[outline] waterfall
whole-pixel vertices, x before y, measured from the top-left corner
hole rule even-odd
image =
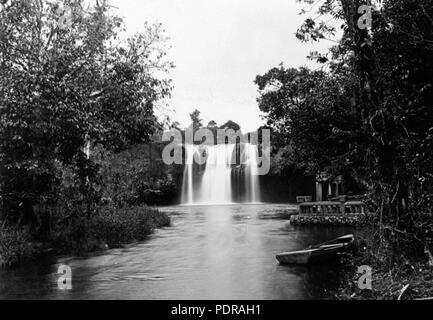
[[[194,156],[196,149],[194,145],[186,145],[186,160],[184,172],[183,177],[182,191],[182,195],[181,204],[193,204],[194,195],[193,182],[193,172]]]
[[[256,145],[246,143],[241,145],[239,149],[240,153],[240,162],[243,166],[236,166],[236,144],[220,144],[212,146],[206,146],[186,145],[186,160],[183,177],[182,192],[182,196],[181,203],[186,205],[201,204],[232,204],[234,198],[232,190],[242,190],[243,193],[242,202],[256,203],[260,201],[260,195],[259,182],[257,172],[258,154],[258,150]],[[242,169],[244,179],[232,179],[232,172],[234,167]],[[194,161],[204,156],[205,163],[201,165],[194,165]],[[235,181],[238,185],[234,186]]]
[[[206,148],[207,157],[206,166],[202,179],[198,202],[205,204],[227,204],[232,202],[231,186],[231,168],[233,152],[235,145],[233,144],[220,144]]]
[[[249,181],[250,199],[252,203],[256,203],[260,202],[259,194],[258,191],[259,187],[258,174],[257,176],[258,168],[258,151],[257,146],[250,144],[244,144],[245,153],[245,160],[244,162],[247,166],[247,170],[249,171],[247,176]]]

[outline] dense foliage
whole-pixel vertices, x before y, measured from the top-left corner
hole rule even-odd
[[[125,244],[146,239],[155,228],[169,226],[170,220],[167,215],[155,209],[144,206],[125,207],[107,206],[101,206],[95,209],[91,217],[85,217],[81,216],[71,219],[71,210],[67,208],[62,208],[61,215],[56,215],[55,227],[52,231],[50,237],[50,243],[57,252],[69,252],[80,254],[91,251],[119,247]]]
[[[92,154],[96,162],[100,163],[102,182],[102,186],[101,191],[104,202],[110,202],[118,206],[131,205],[164,205],[177,204],[179,200],[181,191],[183,172],[183,166],[174,164],[169,166],[164,163],[161,156],[165,144],[158,143],[151,143],[149,144],[137,145],[119,153],[114,153],[108,152],[100,147],[96,148]]]
[[[8,226],[1,222],[0,227],[0,269],[4,267],[10,266],[27,258],[28,255],[32,253],[32,249],[28,243],[30,236],[26,231],[20,228],[16,227]]]
[[[33,0],[2,1],[0,5],[0,118],[0,182],[3,215],[12,223],[28,224],[41,229],[46,211],[36,209],[55,204],[63,192],[64,179],[74,184],[77,192],[76,201],[91,203],[98,201],[100,185],[99,167],[86,154],[86,149],[97,144],[109,150],[120,151],[133,144],[148,141],[150,136],[159,126],[154,113],[155,104],[170,93],[170,80],[159,77],[171,68],[172,64],[165,60],[164,39],[160,25],[145,25],[143,32],[130,37],[125,37],[123,20],[115,15],[106,1],[89,2],[82,0],[49,1]]]
[[[318,16],[314,19],[308,18],[298,31],[297,36],[301,41],[313,41],[330,39],[337,34],[337,25],[341,24],[342,36],[327,54],[314,53],[310,56],[323,66],[321,70],[297,69],[287,69],[283,66],[276,67],[256,79],[260,94],[258,101],[280,146],[279,165],[295,165],[314,173],[325,171],[332,173],[348,173],[370,190],[370,199],[380,218],[380,232],[393,244],[395,257],[401,254],[420,256],[433,236],[432,230],[433,152],[433,88],[432,84],[433,66],[433,3],[429,0],[388,0],[380,1],[338,0],[301,1],[317,9]],[[372,28],[360,27],[358,8],[365,4],[372,4]]]

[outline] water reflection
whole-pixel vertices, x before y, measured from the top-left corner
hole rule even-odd
[[[338,284],[340,272],[338,265],[311,267],[293,267],[279,266],[274,255],[283,251],[297,249],[341,235],[352,230],[329,228],[313,228],[294,229],[288,222],[288,217],[295,207],[288,205],[233,205],[229,206],[214,206],[170,207],[161,209],[172,215],[173,226],[157,231],[148,241],[79,258],[75,257],[60,258],[46,257],[17,269],[0,271],[0,298],[100,299],[291,299],[326,298],[328,290]],[[57,289],[57,269],[60,264],[68,264],[73,270],[73,290],[65,292]]]

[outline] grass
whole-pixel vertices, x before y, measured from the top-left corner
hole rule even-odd
[[[360,290],[357,285],[358,276],[356,273],[357,266],[365,265],[365,261],[362,260],[362,256],[355,259],[357,265],[347,269],[347,278],[345,282],[334,295],[334,298],[346,300],[395,300],[400,299],[404,300],[433,298],[433,270],[427,263],[417,263],[404,265],[391,269],[377,266],[372,268],[372,290]]]
[[[78,254],[106,248],[113,248],[120,247],[121,245],[144,240],[154,231],[154,229],[170,225],[170,218],[164,213],[152,208],[145,206],[141,206],[118,208],[111,206],[98,207],[95,212],[89,217],[81,216],[69,220],[65,223],[58,224],[50,241],[57,252]]]
[[[9,267],[16,264],[20,262],[33,253],[29,243],[30,236],[27,232],[17,227],[13,227],[9,226],[4,223],[0,223],[0,268]]]
[[[366,230],[365,234],[361,236],[357,252],[344,258],[346,279],[337,291],[333,294],[335,299],[350,299],[361,300],[372,299],[377,300],[418,299],[433,298],[433,267],[429,265],[427,256],[420,256],[416,259],[403,259],[395,260],[395,249],[391,249],[389,242],[384,239],[379,239],[373,235],[371,230]],[[357,273],[358,266],[369,265],[372,269],[372,290],[362,290],[358,288],[357,280],[359,276]]]
[[[167,226],[170,224],[170,220],[167,215],[149,207],[135,207],[131,208],[117,209],[110,208],[103,210],[100,214],[96,216],[97,229],[95,227],[97,238],[105,240],[106,244],[110,247],[116,247],[122,244],[137,241],[141,241],[146,239],[148,235],[152,233],[155,228]]]
[[[51,230],[50,234],[43,243],[35,243],[29,233],[17,227],[12,227],[0,222],[0,268],[10,267],[37,254],[44,250],[51,249],[60,254],[75,254],[79,255],[98,250],[120,247],[122,245],[144,240],[157,228],[170,225],[170,218],[164,213],[146,206],[142,206],[118,208],[113,206],[96,207],[90,215],[84,214],[84,207],[64,208],[60,209],[51,222]]]

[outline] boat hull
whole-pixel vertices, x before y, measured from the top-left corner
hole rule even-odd
[[[305,251],[294,252],[288,253],[283,253],[276,255],[276,259],[278,260],[280,264],[308,264],[310,260],[312,250],[307,250]]]
[[[347,235],[322,244],[320,244],[310,249],[290,252],[281,253],[275,256],[280,264],[287,265],[287,264],[300,265],[304,265],[318,263],[326,260],[330,260],[338,258],[340,254],[352,248],[354,241],[353,235]]]

